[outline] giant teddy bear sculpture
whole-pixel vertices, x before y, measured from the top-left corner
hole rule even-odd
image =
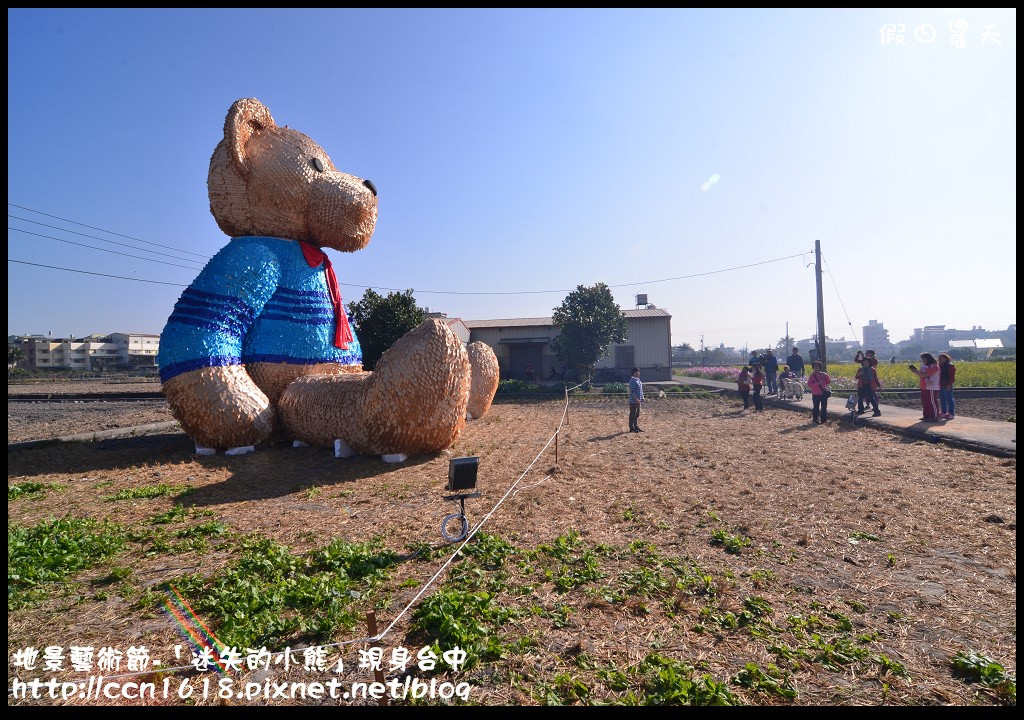
[[[338,439],[360,453],[413,455],[448,448],[464,427],[467,416],[478,417],[489,407],[497,386],[498,361],[489,347],[472,342],[469,352],[443,320],[429,319],[405,335],[380,358],[373,373],[363,372],[361,348],[344,310],[334,270],[322,247],[352,253],[369,244],[377,216],[377,191],[372,182],[339,171],[323,149],[306,135],[275,123],[267,107],[254,98],[237,100],[228,111],[223,136],[211,157],[208,184],[211,213],[231,241],[214,256],[178,300],[162,334],[158,362],[164,392],[175,417],[198,446],[225,450],[267,441],[278,428],[296,440],[328,446]]]

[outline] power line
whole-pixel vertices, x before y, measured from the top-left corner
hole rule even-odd
[[[728,268],[687,275],[648,281],[615,285],[611,285],[608,287],[625,287],[663,282],[699,277],[762,265],[803,256],[807,253],[799,253],[792,255]]]
[[[610,288],[631,287],[641,285],[645,285],[706,276],[768,264],[798,257],[801,257],[807,253],[800,253],[791,255],[743,265],[680,276],[629,283],[618,284],[614,284],[607,286]],[[557,293],[565,293],[572,292],[573,289],[564,289],[537,290],[519,291],[450,291],[428,290],[415,290],[420,294],[436,294],[459,295],[489,295],[508,296]],[[9,218],[20,220],[47,227],[117,245],[154,254],[160,255],[187,262],[198,262],[188,259],[148,250],[123,243],[120,243],[95,236],[47,224],[21,217],[8,214]],[[367,285],[339,282],[341,286],[365,289],[377,289],[398,292],[404,292],[403,288],[392,287],[388,287],[377,284]],[[47,216],[54,217],[88,227],[94,227],[77,222],[51,215]],[[37,234],[15,228],[8,229],[31,234]],[[58,240],[60,239],[45,235],[40,236]],[[102,249],[87,245],[82,246],[100,250]],[[87,274],[98,274],[84,271],[78,271]],[[41,267],[52,267],[47,265],[36,264]],[[23,207],[12,203],[8,203],[15,207]],[[72,271],[76,271],[68,268],[57,268]],[[117,232],[111,234],[120,235]],[[39,212],[39,211],[32,210],[32,212]],[[155,243],[148,243],[150,244],[159,245]],[[122,235],[122,237],[131,237]],[[137,256],[128,256],[131,257],[139,257]],[[40,214],[48,214],[40,212]]]
[[[196,255],[204,259],[209,259],[209,256],[203,255],[156,243],[97,227],[89,225],[61,217],[9,202],[8,205],[49,217],[62,220],[67,222],[114,235],[161,247],[178,251],[187,254]]]
[[[822,259],[825,264],[826,271],[827,271],[831,280],[842,308],[847,320],[855,341],[859,343],[860,342],[857,336],[846,310],[837,286],[835,282],[834,277],[828,265],[827,260],[822,253]]]
[[[738,266],[680,276],[627,283],[609,285],[608,288],[624,288],[701,277],[763,265],[803,256],[808,253],[798,253],[791,255]],[[560,289],[519,291],[453,291],[421,290],[415,291],[421,294],[507,296],[539,294],[568,293],[575,289]],[[9,202],[8,205],[65,221],[118,236],[196,256],[207,260],[207,256],[155,243],[47,213]],[[189,262],[196,262],[188,259],[147,250],[71,230],[8,214],[8,217],[83,236],[109,243]],[[403,288],[347,283],[339,283],[339,285],[363,289],[378,289],[397,292],[404,292]]]
[[[807,253],[799,253],[792,255],[738,266],[681,276],[630,283],[608,285],[609,288],[627,287],[694,278],[748,268],[803,256]],[[574,292],[573,289],[552,289],[550,290],[513,291],[487,291],[483,292],[463,291],[414,290],[419,294],[479,295],[518,295]],[[400,292],[405,292],[401,288],[385,287],[378,285],[359,285],[348,283],[338,283],[350,287],[369,289],[377,289]]]
[[[15,228],[9,226],[8,229],[14,231],[55,240],[61,242],[128,257],[178,267],[194,270],[198,268],[193,266],[181,265],[161,260],[148,258],[129,254],[76,242]]]
[[[23,221],[66,232],[128,248],[185,261],[198,263],[200,261],[194,261],[188,258],[184,258],[155,251],[151,251],[128,244],[110,240],[103,238],[60,227],[47,224],[21,217],[8,214],[9,218]]]
[[[189,287],[186,284],[134,278],[80,270],[55,266],[41,264],[11,259],[7,259],[9,263],[16,263],[46,268],[71,272],[112,278],[130,280],[140,282],[145,282],[154,284],[169,285],[181,287]]]

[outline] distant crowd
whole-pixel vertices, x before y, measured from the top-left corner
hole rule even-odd
[[[781,368],[778,359],[770,348],[760,355],[755,349],[737,377],[737,389],[746,411],[753,404],[754,412],[763,411],[762,395],[785,397],[803,397],[804,382],[812,397],[812,422],[818,424],[827,423],[827,407],[832,379],[819,361],[812,362],[810,375],[805,374],[806,365],[798,347],[794,347]],[[936,358],[928,352],[921,355],[922,366],[908,365],[909,370],[918,375],[924,423],[955,419],[953,391],[956,369],[947,353],[942,353]],[[856,353],[853,361],[860,365],[856,373],[857,387],[856,414],[865,414],[870,408],[873,417],[881,416],[878,395],[882,385],[877,371],[878,361],[874,349]]]

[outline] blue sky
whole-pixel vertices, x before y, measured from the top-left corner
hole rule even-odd
[[[1016,321],[1016,31],[1014,10],[8,10],[8,199],[8,259],[184,285],[227,240],[210,215],[205,176],[229,106],[240,97],[259,97],[280,124],[299,129],[321,144],[339,168],[375,182],[380,196],[378,227],[366,250],[332,254],[345,302],[361,297],[363,287],[413,289],[420,305],[466,319],[545,316],[577,285],[607,282],[624,309],[639,291],[673,315],[673,342],[763,346],[785,334],[808,338],[815,324],[814,241],[819,238],[832,276],[825,275],[826,333],[849,338],[871,319],[882,321],[897,341],[924,324],[998,329]],[[183,287],[105,278],[8,262],[9,333],[160,332]],[[799,254],[806,256],[697,278],[665,280]],[[107,248],[149,260],[98,252],[39,235]]]

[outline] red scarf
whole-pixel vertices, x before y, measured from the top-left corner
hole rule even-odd
[[[299,241],[304,257],[310,267],[318,267],[321,263],[323,264],[330,296],[335,316],[335,331],[334,346],[345,350],[354,339],[347,317],[342,306],[342,300],[335,273],[328,257],[321,249],[305,241]]]

